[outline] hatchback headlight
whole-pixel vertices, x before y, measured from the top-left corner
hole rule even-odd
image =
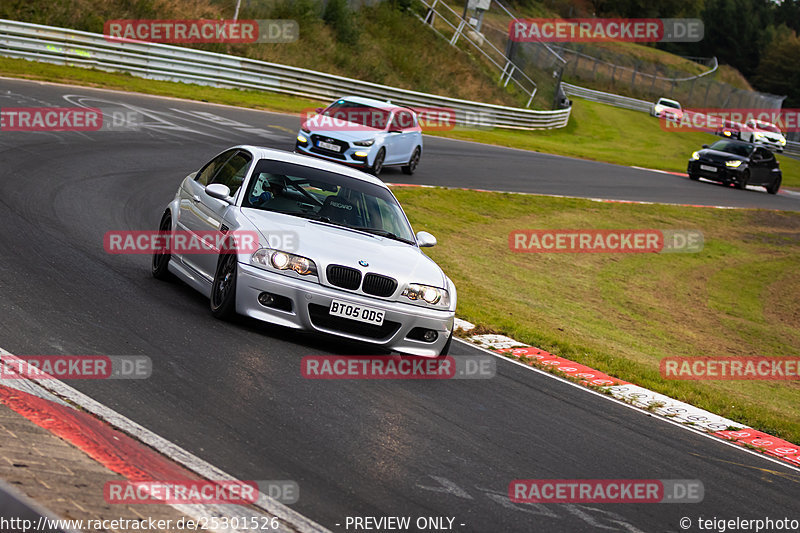
[[[445,307],[449,307],[449,295],[448,291],[442,288],[419,284],[409,284],[407,288],[403,291],[402,295],[412,300],[416,301],[421,300],[431,305],[437,305]]]
[[[756,139],[761,139],[765,136],[762,133],[756,132],[753,135],[753,137]]]
[[[362,146],[366,147],[374,145],[375,139],[367,139],[369,140],[356,141],[352,143],[357,146]]]
[[[732,160],[730,161],[726,161],[726,166],[729,167],[733,168],[737,168],[742,165],[742,161],[738,160]]]
[[[310,275],[317,276],[317,269],[314,261],[305,257],[278,250],[266,248],[261,248],[254,253],[251,257],[252,264],[261,268],[273,268],[279,270],[291,270],[303,276]]]
[[[698,151],[696,151],[692,153],[691,158],[693,160],[698,160],[700,156]]]
[[[781,137],[779,140],[779,143],[782,145],[786,145],[787,142],[785,138]]]

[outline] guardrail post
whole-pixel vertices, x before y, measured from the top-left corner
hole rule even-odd
[[[424,19],[424,22],[432,27],[434,26],[434,21],[436,13],[435,11],[435,7],[439,0],[434,0],[431,5],[428,9]]]
[[[512,65],[510,70],[509,70],[504,84],[503,85],[505,88],[511,79],[511,77],[516,67],[515,65]],[[502,82],[502,77],[501,80]]]
[[[450,41],[451,46],[452,44],[454,47],[463,29],[466,24],[466,21],[462,19],[459,24],[453,36]]]

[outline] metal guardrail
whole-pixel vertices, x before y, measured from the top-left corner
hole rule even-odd
[[[800,157],[800,142],[794,141],[788,141],[784,149],[784,154],[796,157]]]
[[[653,103],[620,95],[589,89],[563,82],[561,86],[567,96],[577,96],[592,101],[628,109],[650,113],[653,107]]]
[[[425,107],[444,107],[454,110],[456,125],[526,129],[548,129],[565,127],[571,110],[539,111],[457,99],[392,87],[300,68],[188,48],[147,42],[122,42],[109,39],[100,34],[0,19],[0,55],[37,61],[126,73],[150,79],[182,82],[220,87],[270,91],[328,101],[351,94],[388,100],[398,104]]]

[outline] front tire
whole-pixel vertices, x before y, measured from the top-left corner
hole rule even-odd
[[[153,277],[160,280],[166,280],[170,278],[170,274],[168,268],[171,256],[169,252],[162,248],[153,252],[151,267],[151,272]],[[171,215],[168,210],[163,216],[159,228],[159,232],[167,232],[171,231]]]
[[[231,318],[235,313],[235,300],[237,280],[238,260],[235,251],[221,254],[218,263],[217,269],[212,286],[210,305],[212,315],[217,318],[225,320]]]
[[[746,189],[750,178],[750,174],[748,169],[743,174],[741,178],[736,182],[736,188],[742,190]]]
[[[370,170],[371,173],[376,176],[380,176],[379,175],[382,169],[385,158],[385,149],[381,148],[376,156],[376,157]]]
[[[688,176],[690,180],[695,181],[699,181],[699,176],[698,176],[694,174],[689,173]]]
[[[403,173],[409,175],[413,175],[420,161],[421,151],[419,147],[416,147],[409,161],[408,165],[402,166],[401,169]]]

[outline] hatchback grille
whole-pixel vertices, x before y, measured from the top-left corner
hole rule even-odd
[[[358,270],[353,268],[337,265],[329,265],[326,270],[326,273],[328,281],[332,285],[346,289],[353,290],[358,289],[361,283],[361,272]]]
[[[396,289],[398,284],[395,279],[377,274],[369,273],[364,278],[362,290],[368,294],[381,297],[387,297],[392,295]]]

